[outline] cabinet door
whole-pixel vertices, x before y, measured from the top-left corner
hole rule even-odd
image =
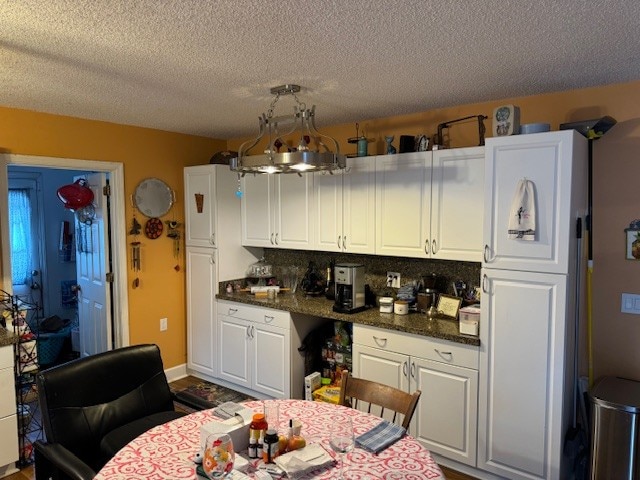
[[[245,320],[234,318],[226,315],[218,314],[219,348],[218,362],[219,366],[219,377],[235,384],[249,388],[252,388],[251,361],[253,355],[251,350],[252,346],[250,335],[251,323]]]
[[[342,242],[344,250],[349,253],[375,254],[375,237],[376,233],[375,226],[376,217],[375,210],[375,163],[368,157],[347,159],[347,170],[343,175],[343,235]]]
[[[379,382],[405,391],[409,391],[409,357],[395,352],[387,351],[353,343],[353,372],[354,376],[365,379]],[[369,405],[364,402],[359,402],[358,409],[363,411],[367,411]],[[392,420],[392,414],[387,416],[385,413],[385,418]],[[379,414],[372,407],[372,414]]]
[[[184,180],[186,227],[185,240],[186,246],[202,246],[207,247],[216,246],[215,235],[216,215],[215,178],[215,168],[212,164],[203,166],[187,167],[184,170]]]
[[[293,249],[308,249],[313,247],[313,216],[312,212],[313,198],[313,175],[307,174],[298,175],[292,174],[276,175],[275,184],[275,231],[274,242],[277,247]]]
[[[14,372],[13,368],[4,368],[0,370],[0,418],[8,416],[16,413],[16,393],[14,381]],[[3,347],[12,351],[12,346]]]
[[[252,388],[257,391],[276,398],[290,398],[290,334],[288,330],[268,325],[252,324],[250,332],[253,356],[252,361],[253,383]]]
[[[575,228],[575,217],[584,214],[586,207],[587,140],[573,130],[538,134],[501,137],[487,139],[485,171],[485,212],[484,239],[485,247],[484,258],[485,266],[504,269],[558,273],[567,273],[570,255],[570,240]],[[508,238],[509,221],[511,217],[511,208],[518,183],[522,178],[533,182],[535,199],[535,237],[533,241]]]
[[[214,377],[216,372],[215,352],[216,346],[216,302],[215,297],[218,287],[218,282],[216,272],[216,250],[212,248],[194,247],[187,247],[186,255],[187,285],[186,292],[187,314],[187,338],[188,368]]]
[[[376,254],[381,255],[415,257],[424,258],[429,256],[430,238],[431,152],[415,152],[402,154],[378,156],[375,160],[376,166]]]
[[[569,426],[562,416],[563,407],[570,406],[571,396],[572,374],[567,369],[566,358],[573,358],[573,349],[566,346],[566,332],[573,331],[573,323],[565,320],[573,317],[566,305],[566,278],[562,275],[483,269],[483,292],[480,331],[481,348],[480,355],[479,416],[478,429],[478,467],[511,479],[554,479],[567,478],[560,471],[564,430]]]
[[[475,467],[476,463],[478,371],[470,369],[419,358],[411,357],[412,390],[418,389],[422,392],[412,424],[412,435],[422,442],[428,449],[451,459]]]
[[[11,464],[19,459],[19,453],[17,425],[16,414],[6,417],[0,419],[0,471],[7,471],[2,468],[3,467]]]
[[[484,147],[465,148],[433,151],[431,207],[431,258],[452,260],[481,262],[483,242],[484,162]]]
[[[274,236],[272,192],[273,175],[261,174],[252,175],[248,174],[241,179],[242,191],[241,215],[242,223],[242,246],[268,247],[275,247]]]
[[[315,247],[317,250],[339,252],[343,250],[343,176],[342,172],[331,174],[327,172],[318,172],[313,174],[314,178],[315,227]]]

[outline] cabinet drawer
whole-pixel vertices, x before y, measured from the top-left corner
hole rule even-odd
[[[14,349],[12,344],[7,346],[0,347],[0,368],[13,368],[14,362]]]
[[[254,323],[270,325],[289,330],[290,328],[290,316],[289,312],[269,308],[265,308],[232,302],[218,301],[218,313],[231,317],[250,321]]]
[[[455,343],[443,340],[373,327],[353,324],[353,343],[368,346],[386,351],[390,351],[453,365],[462,366],[478,370],[479,358],[479,347]]]

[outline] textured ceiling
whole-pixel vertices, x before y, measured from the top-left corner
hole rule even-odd
[[[305,1],[301,0],[4,0],[0,2],[0,105],[219,138],[253,135],[257,130],[257,117],[266,110],[272,98],[268,88],[285,83],[302,84],[301,101],[317,105],[317,126],[359,121],[462,104],[629,81],[640,79],[640,3],[636,0],[602,0],[596,3],[571,0],[528,2],[517,0],[342,0]],[[284,97],[275,113],[291,113],[292,97]]]

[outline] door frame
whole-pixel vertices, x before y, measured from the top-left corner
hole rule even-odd
[[[8,175],[7,166],[13,165],[51,168],[63,170],[79,170],[108,173],[110,182],[111,240],[112,270],[114,275],[112,308],[113,312],[113,341],[116,348],[129,345],[129,310],[128,305],[126,239],[124,187],[124,165],[120,162],[111,162],[27,155],[4,154],[0,153],[0,241],[2,246],[8,246],[10,241],[8,215]],[[11,291],[11,261],[10,248],[2,248],[2,286],[6,291]]]

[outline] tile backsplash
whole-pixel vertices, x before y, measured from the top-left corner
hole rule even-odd
[[[324,273],[332,260],[336,263],[348,262],[361,264],[365,266],[365,282],[377,296],[392,295],[397,290],[386,286],[386,275],[388,271],[401,273],[401,286],[414,281],[419,282],[423,276],[434,274],[438,275],[438,283],[435,288],[441,293],[454,295],[453,282],[462,281],[471,289],[480,285],[481,276],[481,264],[477,262],[465,262],[368,255],[362,255],[300,250],[272,249],[264,248],[264,255],[266,262],[274,266],[274,274],[278,277],[284,267],[297,266],[299,280],[303,277],[308,267],[310,262],[314,262],[318,269]]]

